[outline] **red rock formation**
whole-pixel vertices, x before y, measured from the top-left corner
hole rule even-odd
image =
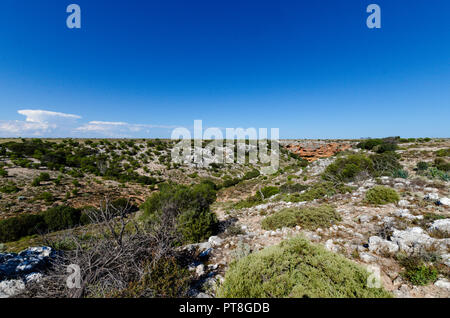
[[[311,162],[312,162],[320,158],[324,158],[333,156],[337,153],[351,148],[351,144],[331,142],[333,143],[319,143],[309,142],[305,144],[290,144],[286,146],[288,150]]]

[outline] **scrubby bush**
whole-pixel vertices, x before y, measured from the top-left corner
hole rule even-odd
[[[8,194],[16,193],[20,191],[20,187],[19,189],[13,182],[10,182],[0,187],[0,192]]]
[[[157,224],[163,219],[164,213],[173,215],[177,220],[177,230],[182,236],[180,243],[192,243],[201,241],[212,234],[216,230],[217,220],[215,214],[210,211],[210,205],[216,200],[216,193],[215,186],[212,182],[204,181],[202,183],[190,186],[167,184],[161,185],[160,191],[149,197],[141,207],[143,211],[143,217],[147,222]]]
[[[357,147],[362,149],[371,150],[378,153],[383,153],[389,151],[395,151],[397,148],[398,150],[397,143],[399,141],[399,137],[386,137],[388,138],[378,139],[369,139],[361,142],[357,144]]]
[[[305,192],[301,193],[296,193],[290,194],[285,197],[283,201],[292,202],[312,201],[316,199],[320,199],[338,194],[351,193],[354,189],[353,187],[347,186],[341,183],[335,184],[329,181],[325,181],[323,182],[319,182],[314,184],[310,187]]]
[[[51,232],[65,229],[72,228],[79,225],[80,221],[81,211],[77,209],[67,206],[59,206],[57,207],[51,208],[46,211],[42,214],[48,230]]]
[[[40,173],[39,177],[40,181],[50,181],[51,178],[50,177],[49,173]]]
[[[422,162],[418,162],[416,166],[417,170],[420,171],[424,171],[428,169],[429,168],[429,164],[426,162],[420,161]]]
[[[5,169],[1,168],[0,169],[0,177],[3,177],[4,178],[8,176],[8,173]]]
[[[183,243],[192,243],[201,242],[207,239],[212,236],[217,226],[218,221],[216,215],[208,210],[199,211],[197,210],[191,210],[180,214],[178,218],[178,230],[182,235],[183,239]]]
[[[398,194],[394,189],[384,186],[375,186],[367,191],[365,196],[365,200],[367,203],[380,205],[381,204],[395,203],[399,201],[400,199],[399,195]]]
[[[309,187],[309,186],[298,183],[293,184],[289,183],[287,183],[280,186],[280,193],[298,193],[308,189]]]
[[[352,181],[359,175],[365,174],[366,176],[372,174],[374,170],[373,163],[371,159],[366,156],[362,154],[353,154],[346,157],[341,157],[327,167],[321,177],[325,180],[337,182],[347,182]]]
[[[283,242],[279,245],[266,248],[261,251],[254,253],[231,264],[225,276],[225,280],[218,290],[217,297],[234,298],[281,298],[285,297],[298,298],[342,298],[391,297],[391,295],[382,288],[372,288],[368,287],[369,274],[365,269],[342,256],[328,251],[321,246],[312,244],[304,238],[298,237]]]
[[[254,169],[246,173],[243,177],[244,180],[248,180],[258,177],[260,175],[260,171],[256,169]]]
[[[441,157],[450,157],[450,148],[445,148],[447,149],[441,149],[436,151],[435,154],[436,156]]]
[[[0,242],[5,242],[14,241],[19,239],[25,236],[31,235],[43,232],[47,230],[46,224],[42,215],[24,215],[22,216],[14,217],[2,220],[0,220]]]
[[[438,276],[438,270],[432,265],[426,264],[422,258],[418,256],[403,256],[401,255],[397,257],[401,265],[405,268],[401,275],[415,285],[425,285],[433,283],[437,280]]]
[[[31,184],[33,187],[37,187],[40,186],[40,182],[41,182],[39,177],[35,177],[37,178],[34,178]]]
[[[408,173],[406,170],[402,169],[399,169],[395,171],[394,172],[392,176],[395,178],[400,178],[407,179],[409,174]]]
[[[328,227],[341,220],[341,218],[334,208],[328,205],[324,205],[317,207],[293,208],[284,209],[263,219],[262,224],[262,228],[266,230],[273,230],[285,227],[293,227],[298,225],[306,229],[314,230],[320,227]]]
[[[446,172],[450,171],[450,162],[449,162],[442,158],[436,158],[434,161],[434,166],[439,170]]]
[[[267,186],[262,188],[257,192],[257,196],[258,194],[262,200],[265,199],[269,198],[279,193],[279,188],[275,186]]]

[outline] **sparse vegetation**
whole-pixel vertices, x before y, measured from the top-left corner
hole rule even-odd
[[[262,228],[266,230],[273,230],[285,227],[294,227],[298,225],[306,229],[314,230],[320,227],[328,227],[340,221],[342,219],[332,206],[327,205],[323,205],[318,207],[292,208],[284,209],[263,219],[262,224]]]
[[[283,242],[277,246],[272,246],[243,258],[232,264],[226,274],[224,283],[219,287],[218,297],[241,298],[289,297],[299,298],[335,297],[339,298],[348,297],[352,298],[377,297],[391,297],[391,295],[382,288],[368,288],[367,283],[369,275],[365,270],[342,256],[330,252],[319,246],[313,244],[302,238],[296,238]]]
[[[397,192],[393,189],[388,187],[382,186],[376,186],[368,190],[365,196],[365,201],[368,203],[372,204],[381,205],[390,203],[394,203],[399,202],[400,198]]]

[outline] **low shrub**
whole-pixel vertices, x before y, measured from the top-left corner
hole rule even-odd
[[[436,151],[435,154],[436,156],[441,157],[450,157],[450,148],[445,148],[447,149],[441,149]]]
[[[312,244],[307,240],[300,237],[281,242],[279,245],[266,248],[232,263],[226,273],[224,283],[220,285],[217,293],[218,297],[233,298],[280,298],[284,297],[297,298],[372,298],[391,297],[389,293],[382,288],[372,288],[368,287],[369,274],[365,269],[342,256],[328,251],[321,246]]]
[[[293,227],[299,225],[306,229],[314,230],[320,227],[328,227],[341,220],[340,216],[332,206],[326,205],[316,207],[294,208],[284,209],[274,214],[263,219],[262,224],[262,228],[266,230],[273,230],[285,227]]]
[[[366,156],[362,154],[353,154],[346,157],[341,157],[327,167],[322,175],[322,177],[324,180],[336,182],[349,182],[354,180],[357,176],[362,174],[369,175],[373,173],[374,169],[372,160]]]
[[[0,169],[0,177],[4,177],[2,178],[8,177],[8,173],[5,169],[1,168]]]
[[[1,187],[0,188],[0,192],[8,194],[16,193],[20,191],[21,189],[16,186],[12,181]]]
[[[426,162],[420,161],[422,162],[418,162],[416,166],[417,170],[420,171],[424,171],[428,169],[429,168],[429,164]]]
[[[367,203],[380,205],[383,204],[394,203],[399,202],[400,198],[398,194],[394,189],[384,186],[375,186],[367,191],[365,196],[365,200]]]
[[[57,207],[51,208],[42,213],[45,222],[47,226],[47,228],[50,232],[57,231],[65,229],[72,228],[79,225],[80,221],[81,211],[77,209],[67,206],[59,206]]]
[[[293,184],[287,183],[282,185],[281,184],[279,191],[280,189],[280,193],[298,193],[308,189],[309,187],[309,186],[298,183]]]
[[[216,193],[215,186],[212,182],[204,181],[202,183],[190,186],[167,184],[161,185],[159,192],[155,193],[147,199],[141,207],[143,214],[143,218],[150,224],[157,224],[161,222],[164,213],[171,213],[177,220],[177,231],[182,235],[181,242],[174,242],[175,244],[194,243],[199,242],[211,235],[215,232],[217,224],[217,219],[215,214],[210,211],[210,205],[216,200]]]
[[[316,199],[320,199],[338,194],[342,194],[349,193],[353,192],[354,188],[349,186],[347,186],[341,183],[335,184],[332,182],[328,181],[326,182],[319,182],[312,185],[309,189],[302,193],[298,193],[290,194],[284,198],[284,201],[293,202],[312,201]]]
[[[46,231],[47,227],[45,223],[44,219],[42,215],[25,215],[21,216],[5,219],[0,221],[0,242],[4,242],[15,241],[25,236],[37,234]]]
[[[437,280],[438,276],[438,271],[434,266],[426,264],[423,259],[417,256],[411,256],[407,257],[399,257],[398,259],[401,265],[405,267],[405,270],[400,274],[405,278],[415,285],[425,285],[433,283]]]

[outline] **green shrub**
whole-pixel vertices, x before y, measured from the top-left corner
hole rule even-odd
[[[132,283],[124,289],[119,291],[113,292],[110,296],[113,298],[138,298],[147,297],[166,298],[187,297],[192,278],[188,270],[183,267],[175,257],[163,257],[153,265],[146,265],[150,268],[140,281]]]
[[[4,178],[8,176],[8,173],[5,169],[1,168],[0,169],[0,177],[3,177]]]
[[[429,164],[426,162],[420,161],[422,162],[418,162],[416,166],[417,170],[420,171],[424,171],[428,169],[429,168]]]
[[[201,242],[209,238],[215,232],[218,221],[215,214],[208,210],[200,211],[192,210],[181,213],[178,218],[177,227],[178,231],[182,234],[183,239],[183,243],[192,243]]]
[[[32,235],[44,232],[48,229],[42,216],[43,215],[24,215],[22,216],[14,217],[6,219],[0,221],[0,242],[4,242],[15,241],[25,236]]]
[[[51,208],[42,213],[43,217],[48,229],[50,232],[57,231],[65,229],[72,228],[79,225],[80,221],[81,211],[77,209],[67,206],[60,206]]]
[[[309,186],[297,183],[295,184],[285,183],[287,184],[283,184],[280,188],[280,192],[283,193],[296,193],[301,192],[308,189],[309,187]]]
[[[447,149],[441,149],[436,151],[435,154],[436,156],[441,157],[450,157],[450,148],[445,148]]]
[[[400,178],[407,179],[409,174],[408,173],[406,170],[400,169],[395,171],[394,172],[392,176],[395,178]]]
[[[215,185],[209,181],[203,181],[202,183],[190,186],[167,184],[161,185],[159,192],[155,193],[147,199],[141,207],[144,219],[151,223],[158,223],[165,209],[169,209],[174,212],[177,218],[177,227],[183,237],[183,243],[195,243],[200,241],[211,235],[215,231],[217,223],[217,219],[214,213],[210,211],[210,206],[216,199],[216,194]]]
[[[265,187],[264,187],[259,191],[257,193],[261,198],[262,199],[266,199],[271,197],[279,193],[279,188],[275,186],[267,186]]]
[[[398,194],[394,189],[384,186],[375,186],[367,191],[365,196],[365,200],[367,203],[380,205],[381,204],[395,203],[399,201],[400,199],[399,195]]]
[[[41,181],[39,177],[35,177],[37,178],[34,178],[31,184],[34,188],[35,187],[40,186],[40,183]]]
[[[369,157],[373,164],[373,171],[371,172],[372,176],[376,177],[383,176],[391,176],[398,170],[402,168],[401,164],[399,163],[400,155],[394,152],[384,152],[386,153],[376,154],[372,155]]]
[[[39,177],[40,181],[50,181],[51,178],[50,177],[49,173],[40,173]]]
[[[246,173],[243,177],[244,180],[248,180],[258,177],[260,175],[260,171],[256,169],[254,169]]]
[[[446,172],[450,171],[450,162],[449,162],[442,158],[436,158],[434,161],[434,166],[439,170]]]
[[[263,219],[262,224],[262,228],[266,230],[273,230],[285,227],[294,227],[297,225],[307,229],[314,230],[320,227],[328,227],[341,220],[341,218],[334,208],[328,205],[325,205],[317,207],[293,208],[284,209],[274,214]]]
[[[42,193],[38,196],[37,197],[38,200],[43,200],[48,203],[50,203],[54,201],[54,199],[53,195],[49,192],[44,192]]]
[[[352,181],[359,175],[364,173],[368,175],[372,174],[374,170],[373,163],[371,159],[366,156],[362,154],[353,154],[346,157],[341,157],[327,167],[321,177],[325,180],[336,182],[347,182]]]
[[[0,192],[8,194],[16,193],[20,191],[21,189],[16,186],[13,182],[10,182],[5,185],[1,187],[0,188]]]
[[[433,283],[437,280],[438,276],[438,270],[431,265],[427,265],[420,257],[414,256],[407,257],[399,257],[399,261],[401,265],[405,267],[405,270],[400,274],[405,278],[415,285],[425,285]]]
[[[349,193],[353,192],[354,188],[345,185],[341,183],[335,184],[332,182],[329,181],[325,182],[319,182],[312,185],[309,189],[302,193],[297,193],[291,194],[284,198],[284,201],[291,202],[313,201],[313,200],[331,196],[338,194],[342,194]]]
[[[281,298],[285,297],[296,298],[354,298],[391,297],[391,295],[382,288],[369,288],[367,284],[369,280],[369,273],[363,268],[340,255],[328,251],[321,246],[312,244],[307,240],[300,237],[281,242],[279,245],[266,248],[232,263],[226,273],[224,282],[219,288],[217,293],[218,297],[233,298]]]

